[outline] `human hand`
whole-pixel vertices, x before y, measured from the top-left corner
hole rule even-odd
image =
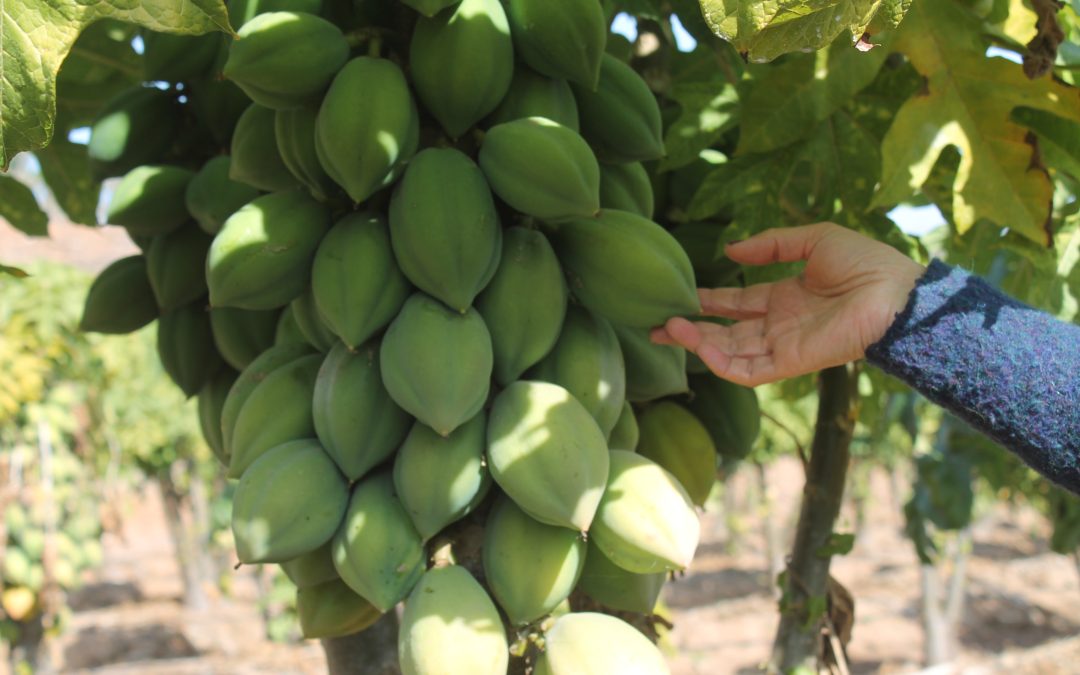
[[[925,268],[889,246],[832,223],[769,230],[726,247],[728,258],[744,265],[758,265],[806,260],[804,272],[797,277],[741,288],[698,289],[704,315],[737,320],[732,326],[673,318],[651,332],[655,343],[678,345],[697,354],[715,375],[743,385],[753,386],[801,375],[862,358],[867,347],[882,338],[897,314],[905,307],[908,295]]]

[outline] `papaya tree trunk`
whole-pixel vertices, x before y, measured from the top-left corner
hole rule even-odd
[[[326,656],[329,675],[400,675],[401,671],[398,664],[397,651],[398,619],[395,611],[389,611],[369,628],[359,633],[339,638],[331,638],[320,640]]]
[[[755,465],[758,484],[759,514],[763,527],[768,578],[768,583],[770,590],[778,595],[776,580],[778,576],[783,570],[783,562],[781,536],[776,517],[772,492],[768,481],[766,468],[764,464],[756,461]]]
[[[157,481],[161,491],[164,510],[174,547],[184,587],[184,605],[192,609],[206,609],[209,604],[199,568],[198,561],[200,547],[194,539],[192,529],[189,525],[191,518],[185,518],[184,511],[188,508],[183,497],[166,469],[158,474]]]
[[[793,549],[782,586],[781,619],[774,643],[769,671],[786,673],[800,666],[816,671],[822,644],[822,629],[827,609],[827,589],[831,556],[826,550],[843,501],[844,487],[850,460],[850,445],[853,429],[852,414],[854,376],[845,365],[822,370],[819,383],[819,406],[806,482]]]

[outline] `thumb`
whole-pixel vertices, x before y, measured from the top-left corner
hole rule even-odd
[[[818,223],[818,224],[786,228],[774,228],[766,230],[743,241],[730,243],[725,248],[725,252],[732,261],[747,265],[761,265],[782,262],[793,262],[808,259],[814,248],[828,233],[832,228],[837,227],[831,223]]]

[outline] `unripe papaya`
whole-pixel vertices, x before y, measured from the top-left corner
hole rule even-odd
[[[290,560],[279,563],[282,570],[298,589],[303,589],[339,579],[337,572],[333,564],[332,555],[332,538],[321,546],[315,549]]]
[[[323,0],[227,0],[229,20],[234,30],[238,30],[257,15],[272,12],[301,12],[316,15],[322,14],[323,6]]]
[[[620,415],[608,439],[609,448],[616,449],[636,451],[639,443],[640,433],[638,422],[629,401],[625,401]]]
[[[296,187],[299,183],[285,164],[278,149],[275,132],[275,111],[257,104],[251,104],[238,119],[231,140],[231,158],[229,178],[264,191],[282,191]]]
[[[275,310],[257,311],[228,308],[211,309],[210,317],[214,340],[218,350],[227,363],[238,370],[243,370],[261,354],[273,345],[279,312]]]
[[[561,263],[569,278],[570,290],[585,306],[603,315],[618,325],[649,327],[660,325],[675,315],[700,313],[700,307],[692,267],[683,249],[666,230],[652,221],[632,213],[614,210],[602,210],[597,217],[569,219],[559,223],[550,236]]]
[[[488,270],[496,264],[501,252],[501,230],[492,195],[484,176],[474,162],[459,150],[430,148],[417,154],[410,162],[391,200],[389,217],[390,233],[394,254],[402,271],[418,288],[460,312],[466,311],[485,283]]]
[[[87,154],[92,174],[98,179],[122,175],[140,166],[158,161],[172,145],[182,114],[174,93],[151,87],[138,86],[121,92],[107,102],[91,125]]]
[[[337,337],[330,329],[318,311],[310,287],[290,303],[293,318],[301,334],[307,342],[315,347],[318,351],[326,353],[338,342]]]
[[[258,15],[245,23],[238,31],[238,39],[233,42],[223,71],[226,78],[233,80],[256,104],[277,110],[295,108],[317,101],[319,96],[348,59],[350,48],[340,29],[329,21],[305,12],[267,12]]]
[[[508,670],[509,648],[500,616],[493,602],[480,584],[464,568],[454,565],[430,569],[422,576],[406,602],[398,637],[398,656],[403,675],[504,675]]]
[[[395,259],[386,220],[379,214],[354,213],[343,218],[334,225],[320,243],[313,262],[311,286],[317,308],[331,330],[351,349],[356,349],[395,317],[410,294],[410,285]]]
[[[502,497],[492,508],[486,519],[482,552],[485,577],[494,596],[514,626],[523,626],[548,614],[569,595],[577,583],[585,562],[586,544],[579,532],[538,522],[523,511],[508,498]]]
[[[221,424],[221,415],[226,399],[231,388],[239,374],[231,368],[224,367],[199,391],[197,409],[201,432],[207,444],[217,458],[224,466],[228,467],[228,460],[225,452]]]
[[[590,88],[597,87],[607,34],[607,23],[600,3],[575,0],[508,0],[507,13],[518,55],[533,69],[550,77],[568,80]]]
[[[79,327],[80,331],[113,334],[127,334],[144,327],[158,317],[158,308],[147,274],[145,256],[137,255],[117,260],[100,273],[88,290]]]
[[[206,162],[189,183],[185,192],[185,205],[187,210],[205,232],[212,235],[220,231],[228,217],[247,203],[259,196],[259,190],[249,185],[229,179],[231,161],[228,156],[221,155]]]
[[[136,167],[123,176],[115,190],[106,214],[106,222],[125,227],[131,235],[152,237],[171,232],[188,220],[189,216],[185,208],[185,193],[188,183],[194,175],[191,171],[174,166],[148,166]]]
[[[205,264],[211,304],[215,307],[233,307],[255,310],[273,309],[285,305],[303,292],[309,283],[311,267],[315,251],[330,223],[327,209],[301,191],[291,191],[261,196],[247,204],[230,217],[211,245]]]
[[[159,307],[164,313],[194,301],[206,294],[205,260],[212,238],[196,226],[192,221],[172,232],[155,237],[146,254],[147,274]]]
[[[584,566],[577,588],[599,603],[614,610],[639,613],[648,615],[652,614],[661,591],[667,579],[668,573],[664,571],[647,574],[636,574],[623,569],[612,562],[594,542],[589,542]]]
[[[314,382],[323,356],[317,354],[302,357],[288,362],[274,370],[255,386],[243,403],[236,418],[231,438],[228,477],[239,478],[251,464],[273,447],[290,441],[316,437],[309,401],[313,396]]]
[[[513,46],[505,13],[499,0],[462,0],[454,9],[417,22],[410,45],[410,62],[412,78],[420,99],[449,135],[456,139],[494,109],[506,94],[513,76]]]
[[[559,337],[566,311],[567,293],[565,282],[555,254],[544,235],[538,231],[512,226],[504,234],[501,261],[493,279],[476,301],[476,307],[489,329],[492,341],[496,382],[503,386],[512,382],[551,351]]]
[[[239,118],[251,104],[250,99],[232,82],[214,77],[209,77],[191,83],[189,102],[197,120],[209,131],[216,142],[226,147],[230,145],[231,139]]]
[[[342,520],[348,500],[348,484],[316,440],[304,439],[280,444],[266,451],[243,472],[233,498],[232,527],[238,557],[241,563],[283,562],[313,551],[331,539]]]
[[[609,54],[624,62],[629,62],[633,57],[634,46],[632,41],[624,35],[617,33],[609,32],[605,49],[605,53]]]
[[[610,674],[669,675],[669,670],[663,655],[651,641],[629,624],[615,617],[606,614],[586,612],[572,612],[559,618],[544,636],[545,649],[538,659],[534,671],[535,675],[606,675]],[[599,648],[603,644],[610,648]]]
[[[607,320],[579,306],[570,306],[554,349],[528,374],[530,378],[552,382],[565,388],[586,408],[606,437],[611,433],[620,415],[625,398],[626,370],[616,334]]]
[[[685,569],[691,562],[698,543],[700,526],[690,498],[678,480],[654,461],[630,451],[612,450],[610,454],[611,470],[607,486],[596,515],[590,538],[615,564],[631,572],[646,573]]]
[[[664,156],[663,128],[660,110],[655,97],[644,80],[633,68],[613,56],[605,54],[602,60],[601,73],[598,87],[573,86],[579,111],[582,134],[597,151],[597,155],[608,161],[619,162],[645,161],[658,159]]]
[[[312,412],[316,432],[328,453],[350,481],[355,481],[391,455],[407,435],[412,418],[395,404],[384,387],[380,375],[377,344],[363,345],[356,353],[339,342],[326,356],[318,372],[312,402]]]
[[[332,550],[335,567],[345,583],[381,611],[388,611],[407,596],[426,569],[426,557],[420,537],[414,528],[404,508],[394,493],[392,479],[389,472],[382,472],[363,479],[355,485],[344,520],[333,539]]]
[[[637,452],[655,462],[675,476],[696,506],[704,506],[716,478],[716,449],[706,428],[696,416],[685,408],[672,401],[661,401],[643,410],[640,422],[640,442]]]
[[[161,316],[158,322],[157,348],[160,360],[167,374],[188,397],[195,396],[224,364],[215,348],[208,314],[202,302],[196,302],[182,307]]]
[[[281,159],[293,176],[319,201],[325,201],[338,188],[333,180],[329,177],[319,161],[315,147],[315,124],[317,109],[310,107],[303,107],[294,109],[277,111],[275,117],[275,139]]]
[[[417,292],[407,300],[401,311],[386,331],[380,351],[380,366],[383,380],[390,395],[399,406],[444,437],[477,414],[487,400],[493,364],[490,334],[479,314],[472,307],[465,313],[452,312],[435,299]]]
[[[692,264],[698,284],[702,287],[718,287],[732,285],[741,269],[740,265],[723,255],[717,255],[719,241],[724,226],[719,224],[694,222],[681,224],[670,232],[685,250]]]
[[[416,422],[408,433],[395,458],[393,475],[396,492],[424,543],[451,523],[467,515],[487,494],[491,481],[484,462],[486,415],[482,412],[444,438],[422,423]]]
[[[654,202],[651,182],[647,172],[640,162],[622,164],[600,163],[600,203],[602,208],[627,211],[651,219],[653,214]]]
[[[528,514],[541,522],[583,532],[588,531],[607,480],[609,460],[605,437],[587,410],[564,388],[552,383],[533,381],[518,381],[505,388],[495,399],[489,415],[487,449],[489,468],[495,480],[511,499]]]
[[[212,66],[222,45],[223,36],[216,32],[195,36],[164,33],[144,29],[141,34],[144,47],[142,62],[144,80],[175,83],[189,81],[203,76]]]
[[[389,60],[369,57],[358,57],[350,61],[338,72],[324,97],[316,119],[316,150],[321,164],[331,178],[346,191],[353,201],[359,203],[395,179],[399,170],[416,151],[419,141],[419,120],[417,110],[404,75],[399,67]]]
[[[686,368],[686,359],[687,353],[682,347],[667,345],[659,345],[651,342],[649,329],[621,327],[615,327],[626,365],[626,398],[633,402],[645,402],[688,391]]]
[[[707,373],[691,376],[690,387],[694,395],[687,404],[688,408],[695,413],[708,430],[719,456],[728,461],[743,459],[749,454],[760,431],[761,414],[755,390],[739,385]]]
[[[425,17],[433,17],[444,9],[458,4],[462,0],[400,0],[406,5],[414,9]]]
[[[293,315],[291,304],[281,311],[275,331],[274,344],[277,345],[289,343],[300,343],[314,348],[314,345],[310,345],[302,333]]]
[[[336,578],[325,583],[298,589],[296,599],[296,610],[303,637],[307,639],[321,639],[341,637],[362,631],[374,624],[383,614],[363,598],[354,592],[341,580]]]
[[[516,210],[546,220],[574,217],[592,217],[599,208],[599,167],[595,157],[585,141],[574,131],[546,118],[530,117],[493,126],[485,135],[479,154],[479,164],[495,193]]]
[[[554,121],[576,132],[580,129],[577,107],[572,90],[565,79],[553,79],[542,75],[520,63],[516,68],[509,89],[501,102],[488,119],[490,126],[530,117],[543,117]]]

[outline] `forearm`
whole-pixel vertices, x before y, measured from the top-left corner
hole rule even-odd
[[[1060,321],[1006,296],[973,275],[935,260],[912,292],[906,306],[882,339],[865,350],[869,362],[896,376],[1009,449],[1046,477],[1074,492],[1080,493],[1080,327]]]

